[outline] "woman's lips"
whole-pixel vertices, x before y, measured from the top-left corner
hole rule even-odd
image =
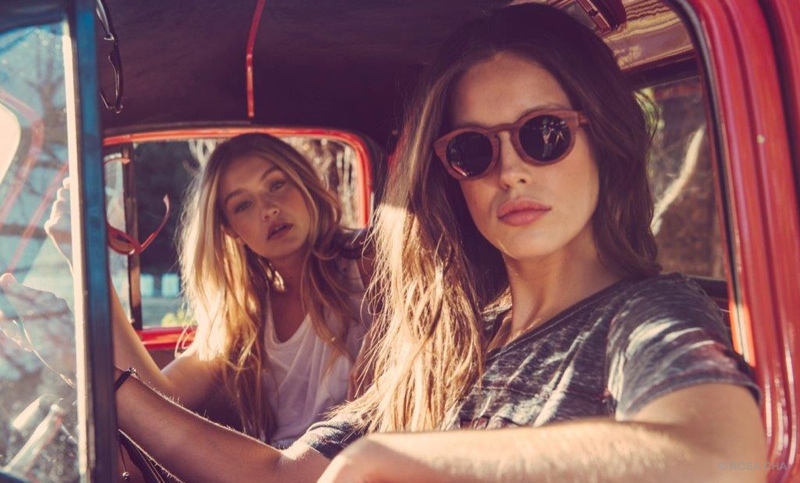
[[[293,225],[286,223],[282,223],[271,228],[268,236],[268,240],[280,239],[288,233],[293,226]]]
[[[520,226],[532,223],[547,214],[551,209],[550,207],[530,200],[510,200],[500,205],[497,212],[498,219],[502,222],[511,226]]]

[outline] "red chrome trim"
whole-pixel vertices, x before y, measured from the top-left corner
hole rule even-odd
[[[780,72],[782,76],[785,99],[785,106],[791,122],[789,128],[790,135],[789,139],[793,144],[796,181],[800,182],[800,49],[800,6],[796,0],[763,0],[761,3],[765,8],[773,37],[777,42],[776,49],[780,62]]]
[[[253,52],[256,38],[266,0],[258,0],[256,5],[251,23],[246,50],[246,85],[247,103],[248,119],[254,119],[254,96],[253,63]]]
[[[194,128],[166,130],[111,136],[104,139],[103,146],[108,147],[120,144],[143,142],[162,141],[199,138],[227,138],[250,132],[262,132],[280,137],[296,136],[317,137],[323,137],[346,143],[354,149],[357,160],[356,164],[357,176],[364,181],[361,185],[357,194],[359,203],[361,207],[361,225],[365,226],[370,222],[371,206],[372,178],[370,152],[365,142],[356,134],[336,129],[308,127],[270,127],[249,126],[245,127],[209,128]]]
[[[137,331],[137,332],[145,347],[149,351],[175,349],[180,341],[182,348],[186,347],[193,339],[195,331],[191,328],[186,329],[182,327],[154,327]],[[188,333],[182,338],[185,329]]]
[[[732,315],[739,325],[745,340],[756,341],[747,357],[755,367],[758,381],[763,390],[762,413],[769,439],[769,463],[787,465],[788,470],[769,472],[770,481],[790,481],[798,475],[797,450],[798,438],[797,397],[800,381],[795,374],[796,356],[800,351],[795,325],[800,319],[800,303],[793,301],[800,292],[800,249],[800,228],[788,141],[786,133],[777,67],[772,56],[773,48],[769,32],[757,0],[685,0],[695,9],[702,31],[698,33],[708,48],[710,69],[709,78],[714,91],[719,125],[724,129],[720,141],[723,162],[729,184],[726,195],[729,200],[733,235],[730,240],[734,259],[730,265],[737,293],[732,293]]]

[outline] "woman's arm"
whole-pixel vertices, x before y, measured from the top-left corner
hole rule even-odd
[[[679,390],[655,400],[636,413],[631,421],[589,420],[562,423],[540,428],[521,428],[486,431],[470,430],[420,434],[379,434],[362,438],[336,457],[320,481],[477,481],[700,481],[709,482],[722,481],[765,482],[766,444],[757,406],[751,394],[743,387],[719,384],[706,384]]]
[[[148,352],[130,323],[114,287],[109,280],[112,306],[113,337],[115,366],[122,368],[134,367],[142,381],[162,394],[171,398],[183,406],[195,410],[202,406],[214,393],[222,370],[222,363],[218,361],[203,361],[195,353],[179,356],[162,370],[158,366]]]
[[[192,413],[158,395],[133,378],[129,378],[116,392],[117,415],[120,428],[166,468],[184,481],[199,482],[247,482],[251,481],[268,482],[313,482],[320,476],[330,461],[306,445],[299,444],[281,452],[242,434],[215,424]]]
[[[19,314],[0,314],[0,330],[27,350],[33,350],[47,366],[62,375],[68,383],[75,384],[75,352],[59,350],[52,343],[64,337],[74,339],[74,315],[64,300],[49,292],[37,290],[20,284],[11,274],[3,274],[0,278],[0,291],[11,307],[5,310],[13,310]],[[222,367],[220,363],[203,361],[193,354],[179,357],[168,366],[163,374],[147,351],[130,323],[112,285],[110,285],[115,363],[118,367],[135,367],[147,384],[191,409],[196,409],[212,395]],[[16,323],[11,322],[11,318],[18,319]]]
[[[222,365],[216,361],[203,361],[192,355],[179,357],[164,369],[163,373],[147,351],[133,328],[121,303],[113,283],[109,278],[113,332],[112,330],[116,366],[124,368],[132,367],[136,369],[143,381],[163,394],[170,397],[191,409],[196,409],[209,399],[213,393]],[[52,206],[50,215],[43,228],[72,269],[72,245],[70,197],[70,178],[66,177],[57,192],[55,201]]]

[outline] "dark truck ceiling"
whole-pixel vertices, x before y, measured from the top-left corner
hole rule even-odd
[[[421,67],[430,60],[439,42],[460,24],[488,10],[516,2],[496,0],[266,0],[253,50],[255,123],[273,125],[318,125],[359,131],[386,146],[403,110],[403,103]],[[258,0],[106,0],[119,42],[124,78],[124,100],[122,113],[102,112],[105,132],[130,132],[146,126],[192,123],[248,122],[245,59],[249,32]],[[687,36],[676,15],[657,0],[623,1],[629,22],[606,37],[618,53],[623,65],[630,67],[687,56],[691,49]],[[110,50],[107,42],[98,42],[98,60],[103,86],[112,85],[113,71],[106,57]],[[583,9],[571,0],[544,1],[567,9],[590,25],[595,25]]]

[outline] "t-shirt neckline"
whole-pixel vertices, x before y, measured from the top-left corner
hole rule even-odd
[[[488,352],[486,356],[487,361],[521,344],[528,342],[533,338],[537,338],[558,327],[565,321],[570,320],[575,313],[580,311],[586,307],[597,303],[631,282],[629,279],[621,279],[605,288],[571,305],[536,327],[522,334],[504,346],[498,347]],[[500,312],[495,319],[495,323],[502,317],[504,317],[512,308],[510,305],[507,310]]]

